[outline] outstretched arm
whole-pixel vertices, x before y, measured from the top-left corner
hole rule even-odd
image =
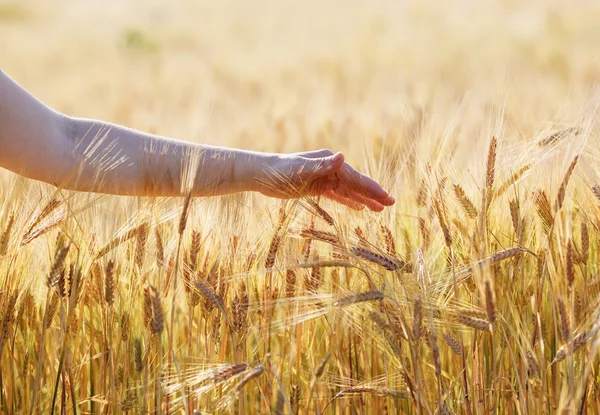
[[[193,195],[209,196],[245,191],[258,191],[268,196],[284,198],[311,195],[323,195],[356,209],[366,206],[378,211],[394,203],[393,199],[373,180],[355,170],[345,162],[343,155],[326,150],[291,154],[262,153],[196,144],[148,134],[101,121],[68,117],[48,108],[0,70],[0,166],[27,177],[56,185],[66,189],[125,195],[152,196],[179,196],[190,190]]]

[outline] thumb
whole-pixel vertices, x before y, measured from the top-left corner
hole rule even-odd
[[[312,164],[307,172],[312,176],[320,177],[329,175],[338,171],[343,167],[344,163],[344,158],[343,153],[339,152],[331,156],[323,157],[312,160]]]

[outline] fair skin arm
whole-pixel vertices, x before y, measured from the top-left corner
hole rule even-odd
[[[321,195],[355,209],[369,208],[378,212],[393,204],[394,200],[380,185],[345,162],[342,154],[325,150],[288,154],[264,153],[190,143],[145,133],[102,121],[69,117],[53,110],[39,101],[0,70],[0,166],[29,178],[53,184],[65,189],[134,196],[180,196],[190,189],[194,196],[211,196],[247,191],[256,191],[271,197],[284,198]],[[190,187],[185,185],[186,170],[195,172],[195,177]],[[191,154],[196,154],[195,162],[189,162]]]

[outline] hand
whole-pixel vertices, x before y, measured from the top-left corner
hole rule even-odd
[[[308,196],[323,196],[357,210],[362,210],[366,206],[374,211],[380,212],[387,206],[393,205],[396,201],[378,183],[369,177],[357,171],[344,161],[344,156],[339,152],[335,154],[330,150],[320,150],[316,151],[289,154],[278,154],[269,156],[262,174],[258,176],[258,191],[267,196],[279,198],[292,198]]]

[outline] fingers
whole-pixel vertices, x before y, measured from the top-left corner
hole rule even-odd
[[[384,210],[385,206],[382,204],[372,199],[367,198],[353,191],[345,189],[340,186],[333,191],[338,195],[345,198],[353,201],[360,204],[365,205],[371,210],[376,212],[380,212]]]
[[[396,201],[375,181],[369,177],[357,171],[345,162],[345,166],[336,173],[340,181],[340,186],[366,198],[371,199],[384,206],[392,206]]]
[[[323,196],[338,203],[342,204],[354,210],[358,211],[362,210],[366,207],[362,204],[342,196],[333,191],[324,192]]]

